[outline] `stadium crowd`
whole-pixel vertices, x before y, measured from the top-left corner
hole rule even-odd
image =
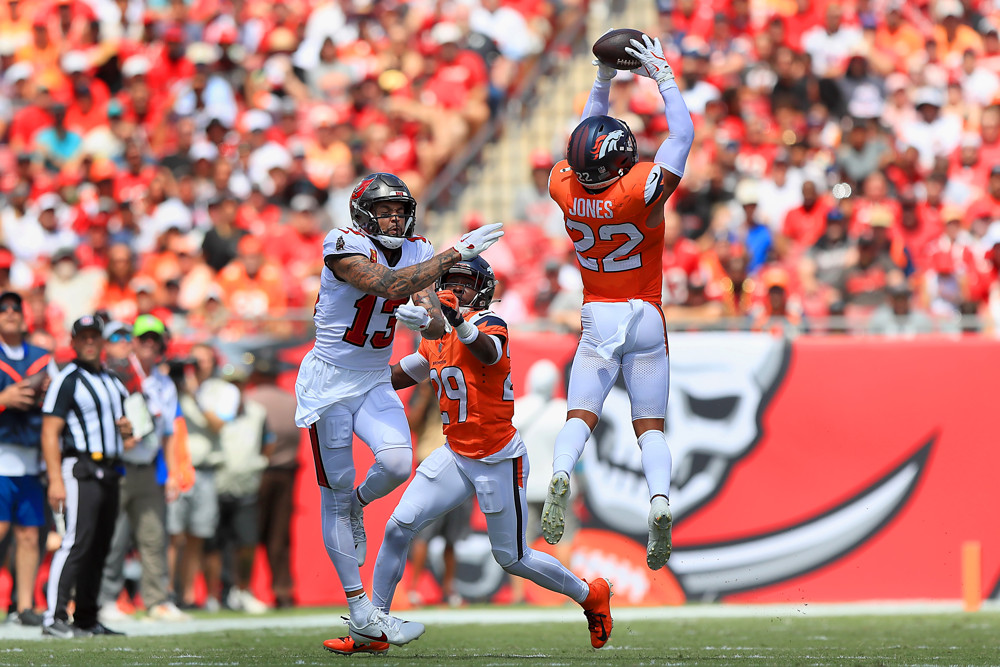
[[[992,3],[953,0],[838,3],[662,0],[656,28],[696,123],[697,136],[681,186],[668,205],[663,301],[674,328],[750,328],[788,332],[920,333],[929,331],[996,330],[1000,308],[1000,223],[1000,42],[997,11]],[[514,323],[542,317],[547,323],[578,331],[579,286],[558,208],[547,198],[547,173],[565,146],[562,134],[549,149],[540,149],[528,160],[533,184],[518,197],[517,218],[530,224],[508,231],[518,257],[489,255],[507,285],[505,316]],[[614,80],[612,116],[625,119],[638,137],[640,158],[649,159],[667,130],[653,85],[621,71]]]
[[[279,320],[289,308],[305,312],[314,300],[323,263],[316,250],[326,229],[350,223],[347,201],[359,175],[381,170],[400,174],[417,198],[444,163],[495,111],[560,23],[573,18],[573,2],[557,15],[551,3],[485,1],[455,7],[445,16],[435,2],[225,2],[217,0],[150,2],[103,0],[6,0],[0,4],[0,285],[24,293],[30,329],[49,332],[60,349],[68,343],[68,325],[81,315],[101,308],[125,323],[146,312],[162,317],[172,332],[236,338],[250,331],[279,334],[289,331]]]

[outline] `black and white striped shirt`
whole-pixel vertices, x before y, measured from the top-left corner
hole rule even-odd
[[[122,440],[115,422],[124,414],[123,402],[128,393],[121,381],[102,366],[98,373],[93,373],[71,361],[52,382],[47,392],[42,409],[43,415],[51,415],[63,418],[66,422],[61,438],[63,456],[84,452],[99,453],[106,459],[119,459],[123,453]]]

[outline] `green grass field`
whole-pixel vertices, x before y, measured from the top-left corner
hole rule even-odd
[[[1000,665],[1000,612],[815,617],[790,614],[784,609],[782,616],[745,618],[671,618],[664,620],[617,620],[609,645],[600,651],[591,650],[582,613],[578,623],[430,624],[424,636],[405,647],[393,647],[387,656],[338,656],[322,649],[322,640],[342,633],[343,626],[288,628],[288,619],[303,618],[274,615],[272,627],[241,631],[228,629],[177,635],[67,640],[8,640],[0,628],[0,665],[66,665],[90,667],[152,665],[321,665],[354,662],[384,666],[409,664],[490,666],[531,664],[544,665],[590,665],[600,662],[621,665],[944,665]],[[254,621],[266,627],[272,618]],[[639,619],[641,614],[631,614],[628,619]]]

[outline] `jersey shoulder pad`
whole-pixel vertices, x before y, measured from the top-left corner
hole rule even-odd
[[[338,255],[361,254],[367,256],[374,247],[368,236],[350,227],[345,227],[332,230],[326,236],[323,243],[323,256]]]
[[[434,255],[434,249],[433,245],[429,240],[422,236],[407,237],[407,242],[412,244],[414,247],[419,261],[424,261]]]
[[[501,328],[506,332],[507,326],[506,322],[500,316],[489,310],[475,312],[468,320],[480,329],[492,328],[497,327]]]
[[[570,182],[576,179],[567,161],[564,159],[554,165],[550,173],[548,186],[550,194],[554,196],[567,192]]]
[[[644,206],[649,206],[658,201],[664,192],[666,171],[661,165],[651,162],[639,162],[626,176],[627,186],[637,199],[641,195]]]

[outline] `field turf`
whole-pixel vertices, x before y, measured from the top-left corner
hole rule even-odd
[[[164,625],[132,623],[136,636],[66,640],[38,639],[34,628],[30,639],[14,637],[0,626],[0,665],[67,665],[88,667],[150,665],[319,665],[359,663],[388,667],[392,665],[590,665],[600,663],[625,665],[1000,665],[1000,612],[948,613],[879,612],[871,615],[797,613],[794,609],[757,607],[760,611],[749,617],[701,617],[678,614],[662,615],[635,609],[623,611],[615,625],[609,645],[598,652],[591,648],[582,612],[575,622],[569,609],[552,610],[553,622],[544,622],[545,610],[530,609],[522,622],[495,622],[499,609],[474,608],[436,617],[433,611],[404,614],[429,623],[426,635],[406,646],[392,648],[387,656],[339,656],[323,650],[322,641],[345,631],[336,614],[274,614],[245,621],[252,629],[233,629],[244,621],[234,617],[201,616],[189,631]],[[506,608],[502,618],[517,619],[521,614],[517,608]],[[162,631],[182,633],[158,636],[147,633]],[[489,622],[462,623],[463,618]]]

